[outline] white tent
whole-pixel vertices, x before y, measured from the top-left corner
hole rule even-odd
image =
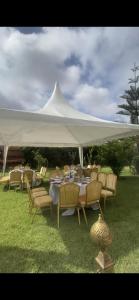
[[[43,147],[79,147],[80,160],[81,166],[83,163],[83,158],[82,147],[94,144],[100,144],[106,141],[118,138],[136,135],[139,134],[139,126],[130,124],[120,123],[103,120],[87,114],[85,114],[74,109],[64,98],[61,92],[58,84],[56,84],[52,95],[44,107],[37,112],[17,111],[19,110],[0,109],[0,144],[5,146],[5,151],[7,151],[7,147],[12,146],[20,146]],[[6,163],[6,154],[4,160]],[[3,169],[5,171],[5,165]]]

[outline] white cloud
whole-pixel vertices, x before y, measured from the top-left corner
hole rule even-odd
[[[118,109],[117,104],[122,103],[120,96],[128,86],[128,78],[132,77],[131,68],[134,62],[139,63],[139,38],[139,28],[129,27],[122,28],[108,27],[90,27],[82,28],[50,27],[44,28],[38,33],[25,34],[20,32],[14,28],[7,28],[1,27],[0,33],[0,107],[10,107],[31,110],[41,107],[48,100],[48,92],[52,91],[55,81],[59,81],[62,91],[69,96],[73,105],[81,110],[95,115],[95,116],[112,119],[125,118],[115,114]],[[78,59],[78,64],[72,61],[72,55]],[[66,65],[65,61],[71,59],[70,65]]]
[[[106,116],[107,118],[108,119],[112,119],[112,118],[117,110],[117,106],[116,103],[112,102],[110,96],[109,90],[106,88],[99,87],[99,88],[94,87],[87,84],[81,84],[78,88],[74,96],[74,99],[72,99],[71,104],[78,109],[90,114],[94,115],[98,117],[102,117],[104,120]]]

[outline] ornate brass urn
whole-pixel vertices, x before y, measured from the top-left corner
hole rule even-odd
[[[112,271],[114,263],[113,263],[111,258],[106,251],[106,249],[112,242],[112,237],[108,226],[101,216],[101,214],[99,214],[99,218],[98,218],[97,222],[94,223],[91,228],[90,231],[91,238],[96,242],[100,250],[97,257],[95,259],[97,263],[99,266],[99,271],[106,272]]]

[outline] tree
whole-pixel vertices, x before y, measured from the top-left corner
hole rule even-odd
[[[44,166],[48,166],[48,161],[46,157],[44,158],[40,152],[38,151],[40,150],[35,150],[33,151],[34,153],[34,159],[37,163],[37,168],[39,171],[41,167]]]
[[[138,104],[139,98],[139,87],[137,87],[137,83],[139,82],[139,76],[136,75],[136,73],[139,69],[139,66],[135,66],[137,65],[135,63],[134,66],[131,70],[132,70],[134,74],[134,78],[130,78],[129,80],[129,84],[135,84],[130,86],[130,90],[126,90],[124,95],[121,96],[121,98],[126,100],[127,103],[125,104],[118,105],[118,107],[124,109],[117,112],[117,114],[128,115],[130,116],[130,122],[133,124],[138,124],[139,122],[139,118],[138,120],[139,114],[139,102]]]
[[[127,138],[125,139],[118,140],[116,141],[112,141],[105,144],[101,146],[101,153],[102,153],[105,164],[105,165],[110,166],[113,171],[113,173],[117,175],[119,177],[121,170],[122,172],[123,167],[127,165],[131,166],[132,162],[135,152],[134,143],[135,143],[133,138]]]

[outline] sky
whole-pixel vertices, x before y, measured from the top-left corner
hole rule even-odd
[[[0,107],[5,108],[32,111],[37,111],[45,105],[53,91],[55,82],[58,81],[62,92],[67,102],[80,111],[90,114],[103,119],[122,122],[129,122],[129,118],[115,113],[120,109],[116,105],[124,103],[120,97],[129,86],[128,79],[134,76],[131,70],[135,62],[139,66],[139,27],[0,27]]]

